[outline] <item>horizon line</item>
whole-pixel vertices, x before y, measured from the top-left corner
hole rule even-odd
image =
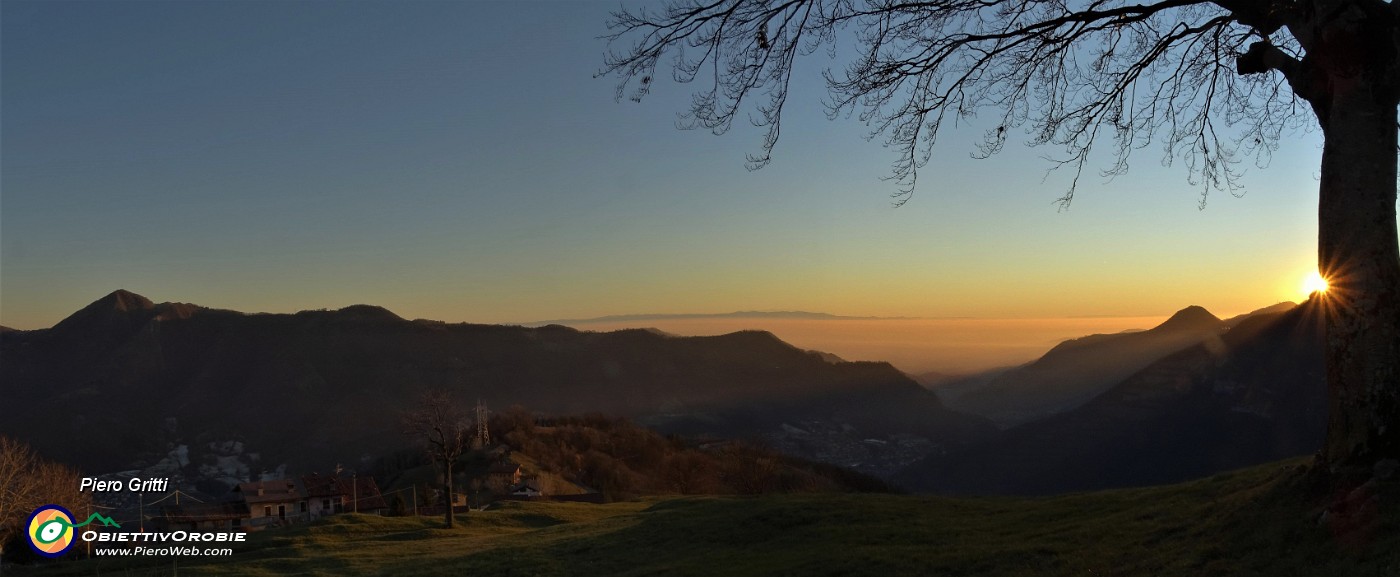
[[[559,325],[620,323],[649,320],[688,320],[762,318],[789,320],[870,321],[936,321],[981,320],[994,321],[1007,320],[1136,318],[1170,316],[1193,305],[1167,313],[1050,315],[1038,316],[1001,316],[979,315],[924,316],[841,315],[829,313],[798,310],[743,310],[715,313],[640,313],[605,315],[594,317],[552,319],[531,321],[505,321],[487,322],[467,320],[455,321],[467,324],[491,324],[511,326],[537,327],[555,324]],[[356,303],[337,308],[307,309],[282,313],[233,311],[245,314],[291,314],[319,310],[338,310],[355,306],[374,306],[398,315],[387,307],[365,303]],[[1296,304],[1288,301],[1281,302],[1238,313],[1224,315],[1222,319],[1238,316],[1285,303]],[[64,319],[60,319],[47,327],[26,329],[0,324],[6,329],[19,331],[42,330],[55,326]],[[190,304],[202,308],[217,308],[189,303],[168,301],[158,304]],[[453,322],[423,318],[405,320],[431,320],[437,322]],[[101,298],[123,290],[119,289]],[[131,293],[144,299],[142,295]]]

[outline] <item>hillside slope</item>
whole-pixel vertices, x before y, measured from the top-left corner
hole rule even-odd
[[[1322,352],[1322,316],[1315,303],[1310,302],[1283,313],[1261,314],[1242,322],[1221,337],[1193,346],[1153,363],[1078,409],[1011,429],[984,443],[919,462],[896,477],[896,481],[911,489],[949,493],[1004,494],[1046,494],[1176,482],[1239,467],[1315,452],[1320,448],[1326,424],[1325,376]]]
[[[784,455],[772,449],[738,441],[697,442],[673,436],[665,436],[626,420],[601,416],[547,418],[540,424],[523,411],[509,410],[491,419],[491,430],[499,446],[466,452],[456,463],[454,483],[465,491],[474,486],[472,479],[484,477],[492,465],[500,463],[520,465],[523,478],[532,478],[547,496],[595,493],[606,502],[660,495],[728,495],[818,492],[896,492],[892,487],[878,479],[839,467]],[[370,471],[383,487],[393,490],[417,484],[431,487],[441,483],[441,470],[418,449],[387,459]]]
[[[988,417],[1004,427],[1025,423],[1078,407],[1155,361],[1182,349],[1216,338],[1227,328],[1225,323],[1201,307],[1193,306],[1179,311],[1160,325],[1149,330],[1125,333],[1092,335],[1062,342],[1034,362],[1000,373],[987,382],[969,386],[952,383],[945,384],[940,390],[945,391],[945,402],[955,409]],[[965,391],[951,396],[946,391]]]

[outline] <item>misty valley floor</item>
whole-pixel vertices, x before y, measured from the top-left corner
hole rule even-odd
[[[385,518],[346,514],[320,524],[258,533],[231,557],[209,561],[181,560],[178,567],[169,559],[72,561],[12,571],[23,575],[154,575],[187,574],[240,575],[1207,575],[1400,575],[1400,511],[1393,480],[1385,486],[1373,522],[1346,529],[1317,521],[1321,508],[1301,497],[1300,473],[1307,461],[1294,459],[1179,485],[1034,499],[938,497],[858,494],[743,497],[678,497],[600,505],[561,503],[511,503],[498,510],[459,516],[460,526],[447,531],[436,518]]]

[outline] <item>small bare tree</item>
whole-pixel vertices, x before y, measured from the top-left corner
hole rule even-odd
[[[417,409],[404,412],[402,420],[404,434],[426,442],[428,455],[442,469],[445,509],[445,523],[447,528],[454,527],[453,510],[453,465],[468,445],[471,423],[457,405],[450,392],[442,389],[434,389],[424,393],[420,398]]]

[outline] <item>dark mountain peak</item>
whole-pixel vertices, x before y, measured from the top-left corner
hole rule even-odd
[[[1181,310],[1153,330],[1206,330],[1219,328],[1223,325],[1223,321],[1202,307],[1193,304]]]
[[[400,321],[404,319],[385,308],[379,306],[362,304],[357,304],[345,307],[336,311],[340,316],[352,318],[356,320],[385,321]]]
[[[155,304],[145,297],[125,290],[119,289],[97,300],[69,316],[55,325],[54,329],[66,329],[78,327],[91,327],[129,322],[139,313],[155,310]]]
[[[998,375],[949,402],[952,408],[990,417],[1006,427],[1039,419],[1080,406],[1157,360],[1225,332],[1226,324],[1201,306],[1192,305],[1180,311],[1152,330],[1114,334],[1097,334],[1061,342],[1036,361]]]
[[[571,335],[577,334],[581,331],[577,329],[563,325],[555,324],[551,324],[535,328],[535,332],[568,334]]]
[[[105,310],[113,310],[121,312],[130,312],[155,309],[155,305],[152,301],[141,295],[122,289],[118,289],[89,305],[85,309],[99,308]]]

